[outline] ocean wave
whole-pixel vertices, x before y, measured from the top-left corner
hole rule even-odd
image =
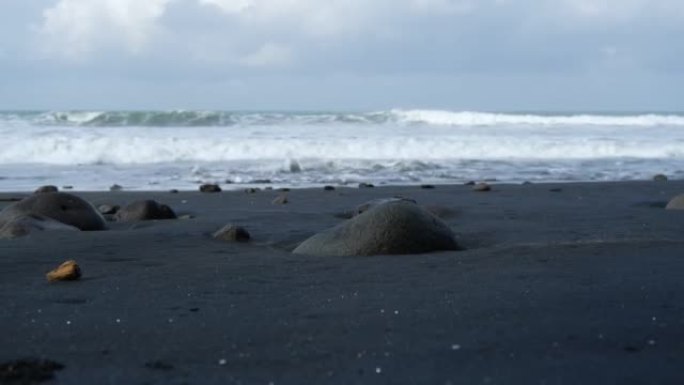
[[[603,115],[581,114],[557,115],[513,114],[474,112],[464,111],[458,112],[438,110],[392,110],[392,114],[398,122],[419,123],[434,125],[469,126],[520,125],[551,126],[566,126],[570,125],[579,126],[684,126],[684,116],[672,114],[668,115],[652,114],[630,115]]]
[[[487,126],[585,126],[618,126],[641,127],[666,126],[684,127],[684,115],[672,114],[601,115],[595,114],[574,114],[560,115],[434,110],[410,109],[394,109],[386,111],[364,112],[257,112],[207,111],[176,110],[172,111],[62,111],[40,112],[0,112],[0,122],[37,126],[99,127],[213,127],[288,126],[357,125],[413,125],[474,127]]]
[[[684,143],[682,139],[672,140],[629,136],[624,138],[612,137],[571,138],[552,136],[477,135],[421,137],[372,135],[367,137],[319,137],[300,137],[283,134],[270,137],[243,136],[214,132],[203,133],[201,129],[192,133],[185,132],[168,135],[161,133],[131,133],[126,130],[120,131],[98,129],[75,133],[63,130],[45,131],[29,135],[0,135],[0,164],[34,163],[68,165],[95,164],[148,164],[170,162],[220,162],[246,160],[299,159],[330,160],[386,160],[431,162],[470,159],[482,160],[515,159],[669,158],[684,159]]]
[[[79,111],[45,112],[19,117],[15,113],[12,118],[26,121],[32,125],[47,126],[121,127],[200,127],[296,125],[357,124],[381,124],[390,120],[390,114],[385,112],[349,113],[305,112],[301,113],[283,112],[245,112],[177,110],[173,111]]]

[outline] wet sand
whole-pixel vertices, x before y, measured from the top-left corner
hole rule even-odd
[[[56,384],[512,384],[684,384],[684,212],[663,209],[669,198],[684,192],[684,181],[648,182],[494,185],[491,192],[475,192],[468,186],[346,188],[293,190],[288,193],[288,205],[273,205],[279,191],[203,193],[133,192],[74,193],[95,204],[124,204],[139,199],[155,199],[195,218],[111,225],[107,232],[37,232],[27,237],[0,241],[0,363],[30,357],[51,359],[65,366],[54,376]],[[465,250],[418,255],[359,257],[322,257],[295,255],[288,252],[309,236],[343,221],[342,214],[369,200],[397,196],[412,198],[440,215],[456,233]],[[43,274],[71,258],[82,267],[83,279],[74,282],[48,283]],[[230,222],[244,227],[253,235],[250,243],[226,243],[212,239],[209,235]],[[1,193],[0,208],[27,194]]]

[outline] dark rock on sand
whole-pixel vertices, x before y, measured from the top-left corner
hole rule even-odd
[[[399,197],[393,197],[391,198],[384,198],[374,199],[366,202],[356,207],[352,213],[352,217],[359,215],[367,211],[372,208],[376,207],[382,204],[394,202],[409,202],[414,204],[418,203],[414,200],[409,198]]]
[[[465,182],[464,185],[469,186],[475,186],[476,184],[476,182],[472,181],[467,181],[469,182]]]
[[[145,363],[145,367],[152,370],[169,371],[174,369],[174,365],[166,363],[162,361],[151,361]]]
[[[673,210],[684,210],[684,194],[681,194],[671,199],[667,205],[666,204],[666,209]]]
[[[40,187],[34,191],[34,194],[42,193],[46,193],[57,192],[59,191],[58,187],[57,187],[53,185],[46,185]]]
[[[80,267],[75,261],[70,260],[63,263],[55,269],[47,273],[46,276],[47,280],[51,282],[60,281],[72,281],[80,279],[82,274]]]
[[[333,186],[327,185],[323,187],[323,190],[326,191],[334,191],[335,189],[335,187]]]
[[[434,189],[435,187],[434,185],[428,184],[424,184],[419,187],[422,189]]]
[[[384,203],[401,201],[405,201],[413,203],[417,203],[413,199],[401,197],[393,197],[391,198],[380,198],[371,200],[363,203],[357,206],[351,210],[341,212],[334,214],[335,217],[343,219],[350,219],[369,210],[369,209],[377,206]]]
[[[114,185],[110,186],[109,190],[113,192],[116,191],[122,191],[123,189],[123,187],[117,184],[112,184]]]
[[[473,191],[480,192],[486,192],[491,191],[491,187],[489,184],[485,183],[480,183],[476,184],[472,187]]]
[[[117,205],[102,204],[97,207],[97,209],[101,214],[106,215],[112,215],[119,211],[120,207],[121,206]]]
[[[116,214],[115,219],[122,222],[135,221],[155,220],[176,219],[177,217],[174,211],[168,206],[157,202],[153,200],[143,200],[134,202],[120,209]]]
[[[5,208],[0,214],[0,226],[5,224],[20,216],[31,216],[46,217],[54,220],[77,228],[84,231],[105,230],[105,220],[95,208],[83,199],[71,194],[60,192],[54,192],[48,193],[35,194],[24,199]]]
[[[223,241],[230,242],[245,242],[250,241],[251,237],[249,233],[245,228],[238,226],[229,224],[225,226],[221,229],[217,231],[213,234],[213,238]]]
[[[222,191],[222,190],[219,185],[215,184],[204,184],[199,187],[199,191],[205,193],[217,193]]]
[[[289,202],[288,198],[286,194],[282,194],[274,199],[272,202],[272,204],[279,204],[281,205],[289,203]]]
[[[180,191],[176,189],[173,189],[169,190],[169,193],[174,194],[178,194],[179,192]]]
[[[13,361],[0,363],[0,384],[14,384],[18,385],[29,384],[36,384],[54,379],[54,372],[64,369],[64,365],[50,360],[44,359],[29,358]]]
[[[358,188],[374,188],[375,186],[373,184],[369,183],[359,183]]]
[[[668,177],[666,175],[662,174],[658,174],[653,177],[653,179],[654,181],[659,182],[666,182],[668,181]]]
[[[380,204],[357,216],[337,226],[317,234],[302,243],[292,252],[298,254],[326,256],[367,256],[389,254],[415,254],[446,250],[458,250],[459,248],[452,231],[444,222],[416,204],[401,200]]]
[[[62,223],[47,217],[36,215],[25,215],[14,218],[0,227],[0,239],[9,239],[24,236],[36,231],[80,231],[79,229],[73,226]]]
[[[258,192],[261,190],[258,188],[248,188],[244,190],[246,192],[244,193],[253,194]]]

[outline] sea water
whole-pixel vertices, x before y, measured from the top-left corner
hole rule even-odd
[[[663,173],[674,179],[684,179],[684,114],[608,114],[498,113],[397,109],[388,111],[358,112],[232,112],[210,111],[66,111],[0,112],[0,191],[27,191],[41,185],[73,186],[76,190],[105,190],[115,183],[129,190],[196,189],[199,183],[219,183],[225,188],[264,184],[293,187],[305,187],[325,185],[352,185],[362,182],[381,184],[438,184],[485,180],[515,183],[528,182],[611,181],[650,179],[654,174]]]

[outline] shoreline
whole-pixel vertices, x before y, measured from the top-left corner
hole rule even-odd
[[[663,209],[669,199],[684,192],[684,180],[663,182],[646,181],[512,184],[491,183],[492,192],[476,192],[466,185],[434,185],[434,190],[412,186],[340,187],[328,192],[320,188],[290,189],[287,204],[272,204],[281,191],[201,193],[197,191],[162,191],[70,192],[95,204],[123,204],[140,199],[155,199],[189,218],[132,223],[109,222],[109,230],[92,232],[45,232],[0,242],[0,298],[2,302],[0,363],[30,357],[51,359],[65,366],[54,374],[56,384],[99,383],[232,383],[295,384],[312,383],[357,384],[376,383],[682,383],[684,324],[684,257],[684,211]],[[448,224],[465,250],[413,255],[387,255],[367,257],[322,257],[291,254],[291,250],[309,236],[345,221],[343,215],[366,201],[398,195],[414,199]],[[44,274],[69,258],[77,261],[83,270],[82,280],[49,284]],[[246,227],[253,237],[249,243],[225,243],[211,238],[210,234],[230,222]],[[0,194],[0,209],[10,204],[6,199],[30,194],[4,192]]]
[[[579,185],[649,183],[677,183],[684,182],[684,179],[675,179],[657,180],[651,179],[606,180],[550,181],[524,181],[520,182],[500,181],[493,179],[476,179],[457,183],[425,182],[394,184],[375,184],[371,181],[361,182],[353,182],[345,184],[321,183],[309,186],[294,186],[286,184],[270,183],[225,183],[215,182],[197,183],[195,189],[184,189],[172,187],[163,189],[151,189],[147,190],[129,189],[123,187],[119,190],[104,189],[100,190],[82,190],[71,187],[67,188],[55,185],[61,192],[77,194],[122,193],[168,193],[172,190],[185,193],[199,192],[199,187],[203,184],[216,184],[221,188],[223,193],[243,192],[245,189],[256,188],[262,191],[278,191],[284,189],[294,191],[322,189],[327,186],[331,186],[335,189],[360,189],[359,184],[371,184],[375,188],[395,188],[399,189],[410,188],[421,188],[421,186],[432,186],[436,188],[451,188],[463,186],[467,187],[477,183],[485,183],[495,186],[524,186],[535,185],[539,186],[552,185]],[[15,194],[30,194],[41,185],[37,184],[34,188],[26,190],[0,190],[0,195]],[[653,174],[657,176],[662,174]]]

